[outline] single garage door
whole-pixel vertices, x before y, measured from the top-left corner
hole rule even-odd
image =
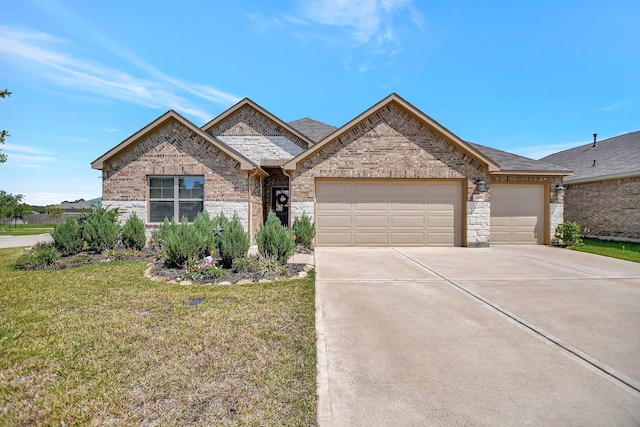
[[[490,222],[490,244],[544,244],[544,184],[492,184],[490,190],[491,207]]]
[[[347,180],[343,181],[316,181],[316,244],[322,246],[461,246],[461,190],[462,186],[461,181],[391,180]]]

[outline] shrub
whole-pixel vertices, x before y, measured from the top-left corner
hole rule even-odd
[[[216,282],[225,275],[225,270],[214,265],[212,256],[207,256],[203,260],[197,261],[192,260],[188,262],[186,266],[185,277],[190,280],[207,279],[212,279]]]
[[[221,220],[219,223],[222,229],[220,236],[216,239],[218,243],[217,247],[223,268],[231,268],[233,263],[234,259],[241,258],[245,256],[250,246],[250,240],[248,235],[245,231],[237,216],[234,216],[231,221],[226,220],[223,214],[220,215]]]
[[[258,255],[254,257],[252,264],[261,277],[268,279],[272,279],[280,275],[286,275],[288,272],[287,268],[282,266],[276,256],[266,256]]]
[[[295,244],[300,247],[304,249],[311,249],[315,232],[315,224],[311,222],[311,218],[304,213],[301,217],[295,218],[292,228],[295,239]]]
[[[128,218],[121,231],[121,240],[124,246],[129,249],[142,250],[145,245],[146,241],[145,229],[144,222],[134,214]]]
[[[56,248],[54,243],[39,243],[29,250],[23,253],[16,261],[16,268],[21,269],[38,269],[48,267],[55,263],[60,257],[60,253]]]
[[[188,223],[187,217],[184,217],[181,223],[177,225],[173,222],[166,221],[160,228],[159,233],[164,248],[165,258],[165,265],[172,267],[181,267],[186,265],[190,261],[196,261],[205,257],[211,249],[209,245],[212,240],[211,235],[212,231],[207,231]]]
[[[96,211],[90,213],[84,218],[83,237],[87,245],[88,250],[98,253],[114,248],[119,234],[119,227],[117,223],[118,210],[114,209],[110,210],[99,206]]]
[[[294,247],[294,242],[291,232],[281,225],[280,221],[274,212],[269,212],[265,224],[261,226],[256,236],[259,251],[263,256],[268,257],[275,256],[281,264],[286,263],[293,253]]]
[[[555,233],[555,237],[559,239],[564,246],[569,246],[576,245],[582,243],[582,239],[580,226],[576,222],[570,221],[566,221],[557,226]]]
[[[206,244],[205,242],[206,250],[205,249],[206,255],[214,255],[214,252],[217,246],[215,230],[219,229],[221,220],[220,216],[211,219],[206,211],[203,211],[198,213],[194,220],[193,225],[202,236],[206,237]],[[227,219],[223,217],[225,221]]]
[[[55,225],[54,230],[50,233],[54,241],[54,245],[62,256],[69,256],[77,254],[82,250],[83,243],[82,236],[82,231],[80,225],[76,219],[72,217],[69,217],[62,223]]]

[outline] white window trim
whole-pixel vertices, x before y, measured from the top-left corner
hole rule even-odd
[[[173,202],[173,219],[177,222],[181,221],[179,214],[179,202],[202,202],[202,210],[204,210],[204,176],[200,175],[147,175],[148,215],[148,220],[150,224],[160,224],[163,222],[153,221],[151,219],[151,203],[156,202]],[[203,198],[180,198],[179,193],[179,178],[201,178],[203,182]],[[164,179],[173,178],[173,198],[151,198],[151,179],[155,178]]]

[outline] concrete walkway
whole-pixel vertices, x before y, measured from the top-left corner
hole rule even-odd
[[[0,248],[4,248],[23,247],[32,246],[40,242],[47,242],[52,241],[51,235],[49,233],[45,234],[38,235],[20,236],[0,236]]]
[[[317,308],[319,420],[322,426],[422,425],[640,425],[640,264],[544,246],[473,248],[316,248],[316,304]]]

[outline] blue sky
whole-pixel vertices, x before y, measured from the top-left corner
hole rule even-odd
[[[640,129],[640,1],[444,1],[392,0],[172,1],[0,0],[0,89],[9,88],[13,96],[0,101],[0,127],[11,132],[2,149],[9,161],[0,165],[0,190],[25,195],[27,204],[46,204],[101,195],[100,172],[90,168],[90,162],[171,108],[200,126],[246,96],[287,122],[307,116],[339,127],[394,91],[465,140],[535,158],[592,141],[594,131],[603,139]]]

